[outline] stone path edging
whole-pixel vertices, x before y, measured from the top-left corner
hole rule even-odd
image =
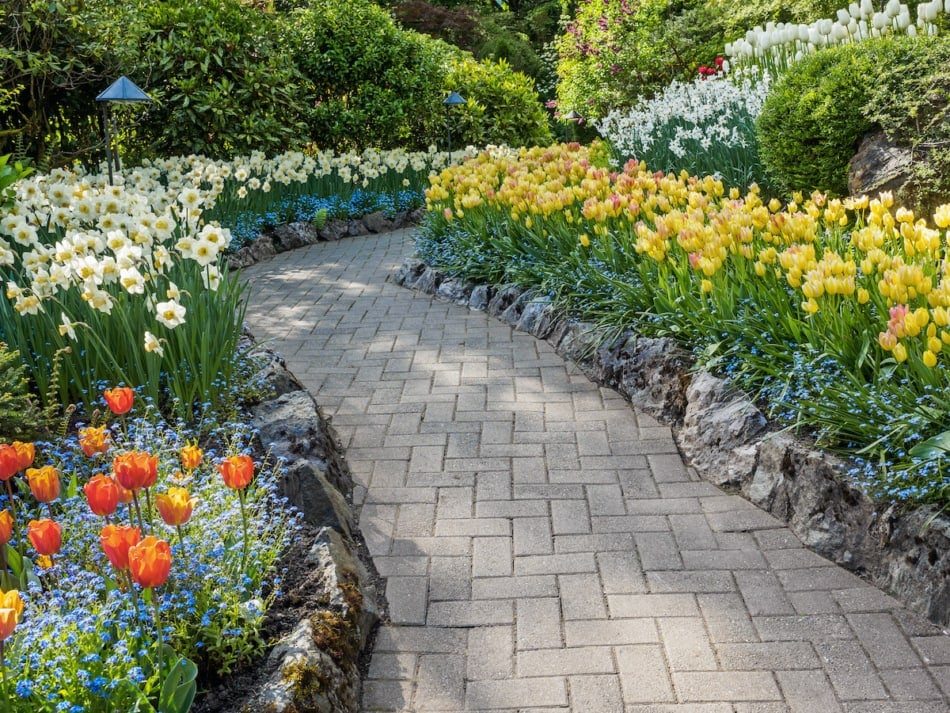
[[[673,427],[681,452],[707,481],[739,492],[751,502],[787,523],[803,543],[820,555],[865,577],[938,625],[950,626],[950,519],[932,507],[923,507],[897,515],[894,508],[881,512],[867,496],[846,481],[844,463],[801,438],[769,430],[766,418],[749,397],[708,372],[694,369],[691,356],[671,339],[643,338],[629,331],[605,344],[595,326],[556,312],[545,295],[511,286],[485,286],[450,278],[419,260],[408,257],[394,277],[393,283],[492,314],[519,330],[549,341],[559,354],[576,363],[592,380],[617,390],[639,408]]]

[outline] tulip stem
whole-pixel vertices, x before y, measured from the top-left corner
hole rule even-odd
[[[243,542],[243,548],[241,569],[242,575],[246,570],[249,551],[249,547],[248,528],[245,501],[245,492],[243,489],[238,491],[240,505],[242,518]]]
[[[180,544],[184,550],[184,544],[183,533],[181,525],[176,525],[176,528]]]
[[[7,676],[5,656],[5,641],[0,640],[0,678],[2,678],[3,700],[4,705],[3,708],[5,712],[9,712],[10,708],[10,703],[7,690]]]
[[[11,513],[11,517],[13,524],[13,531],[17,541],[17,551],[22,561],[24,553],[22,537],[20,535],[19,527],[16,515],[16,511],[15,500],[12,487],[11,478],[6,480],[6,486],[9,497],[9,501]]]
[[[145,491],[146,507],[146,513],[149,521],[150,527],[153,525],[153,520],[152,507],[150,497],[150,489],[146,487],[144,490]]]
[[[158,661],[159,685],[163,682],[162,673],[164,657],[163,654],[163,639],[160,614],[159,601],[159,596],[153,587],[151,591],[154,610],[155,621],[157,642],[157,657]]]
[[[140,507],[138,499],[138,495],[137,490],[132,490],[133,503],[137,517],[138,523],[140,528],[143,533],[145,532],[144,524]]]

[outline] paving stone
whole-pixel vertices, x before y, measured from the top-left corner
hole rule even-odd
[[[651,619],[613,619],[609,620],[577,620],[564,622],[565,643],[568,647],[609,645],[616,646],[631,644],[658,642],[659,640],[655,622]]]
[[[542,706],[566,706],[568,702],[567,683],[563,677],[547,677],[543,678],[516,679],[501,681],[469,681],[466,692],[466,710],[510,708],[530,708]]]
[[[812,713],[819,710],[823,713],[840,713],[841,709],[833,690],[822,671],[796,671],[778,671],[776,675],[788,708],[793,713]]]
[[[516,605],[517,621],[516,632],[517,650],[561,648],[562,644],[561,622],[559,602],[557,598],[530,598],[517,600]]]
[[[701,617],[677,617],[673,618],[661,618],[657,620],[667,659],[671,671],[708,671],[718,669],[718,664],[703,621]]]
[[[467,677],[469,681],[490,679],[503,680],[511,678],[514,671],[514,634],[512,625],[501,627],[478,627],[471,630],[468,636],[467,663]]]
[[[499,599],[541,597],[556,597],[558,593],[555,575],[530,575],[528,576],[477,578],[472,581],[472,599]]]
[[[672,680],[677,694],[685,701],[729,701],[727,702],[781,700],[781,694],[770,672],[672,672]]]
[[[561,615],[564,620],[575,619],[592,619],[607,618],[607,612],[599,578],[595,572],[587,574],[561,575],[557,577],[561,606]]]
[[[726,670],[781,670],[818,669],[821,665],[818,657],[811,644],[807,642],[794,641],[788,642],[741,643],[718,643],[716,648],[722,668]]]
[[[471,581],[472,559],[467,556],[461,556],[449,557],[437,556],[431,558],[429,576],[429,601],[450,600],[465,600],[471,598]]]
[[[509,600],[499,600],[493,601],[486,600],[482,601],[434,601],[429,606],[426,622],[429,626],[442,627],[466,627],[502,624],[511,624],[514,620],[513,602]]]
[[[423,711],[442,711],[461,710],[464,705],[464,678],[465,656],[459,655],[434,654],[420,656],[414,701],[416,710]]]
[[[388,578],[386,584],[386,596],[390,610],[390,617],[393,623],[402,624],[421,624],[425,622],[426,616],[428,589],[428,577],[412,577],[398,576]]]
[[[635,646],[621,646],[616,651],[617,663],[621,675],[622,695],[625,703],[658,703],[675,700],[675,698],[662,648],[658,645],[639,645]]]
[[[614,676],[601,676],[573,676],[569,677],[570,697],[572,709],[578,711],[596,711],[600,713],[624,713],[624,707],[618,678]]]
[[[614,673],[616,669],[610,647],[603,646],[528,650],[517,652],[517,669],[519,677],[552,676],[582,674]]]

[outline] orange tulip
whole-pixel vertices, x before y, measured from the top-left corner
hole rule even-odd
[[[226,485],[230,488],[240,490],[246,487],[253,478],[254,464],[250,456],[245,455],[229,456],[217,465]]]
[[[19,464],[21,460],[19,454],[13,445],[7,444],[0,444],[0,481],[7,481],[20,470]]]
[[[149,535],[140,542],[129,549],[128,555],[130,572],[134,581],[144,588],[154,588],[164,584],[169,574],[171,565],[171,551],[169,543]]]
[[[127,505],[133,501],[134,497],[133,491],[130,490],[117,483],[118,495],[118,502],[121,504]]]
[[[28,468],[26,474],[29,484],[32,493],[38,502],[45,503],[49,503],[57,499],[60,494],[60,480],[58,471],[52,466],[48,465],[40,468]]]
[[[133,491],[143,488],[151,487],[157,479],[157,456],[153,456],[146,452],[132,451],[116,456],[113,460],[113,468],[116,479],[123,487]]]
[[[191,470],[197,467],[200,463],[203,456],[203,451],[195,445],[185,445],[180,451],[180,457],[183,468],[187,470]]]
[[[28,525],[28,538],[36,551],[40,555],[52,556],[58,552],[61,546],[61,528],[57,523],[49,519],[43,519],[39,520],[31,520]]]
[[[23,609],[23,603],[17,590],[11,590],[7,592],[0,591],[0,641],[5,641],[12,635],[20,619]]]
[[[105,390],[103,394],[105,401],[112,412],[118,415],[124,414],[131,410],[134,398],[134,391],[128,387],[118,387],[111,389]]]
[[[0,512],[0,547],[7,544],[11,539],[13,528],[13,519],[9,510],[5,509]]]
[[[99,453],[104,453],[108,450],[110,437],[108,432],[105,426],[87,427],[79,431],[79,443],[84,454],[89,457]]]
[[[32,465],[35,457],[35,447],[33,443],[14,441],[12,445],[18,455],[19,461],[19,470],[22,470]]]
[[[115,512],[119,499],[119,487],[114,479],[100,473],[92,477],[83,488],[91,510],[95,515],[106,517]]]
[[[178,487],[170,487],[167,493],[157,495],[155,499],[156,506],[162,518],[166,524],[176,527],[187,523],[193,513],[194,501],[186,489]]]
[[[124,570],[129,568],[129,549],[141,542],[141,534],[139,529],[134,527],[113,525],[109,524],[102,528],[100,535],[100,543],[109,560],[116,569]]]

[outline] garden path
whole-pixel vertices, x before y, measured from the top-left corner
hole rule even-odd
[[[621,713],[947,713],[950,690],[950,639],[857,577],[806,550],[783,524],[744,501],[698,479],[677,453],[669,428],[634,410],[618,394],[591,383],[547,344],[485,315],[386,283],[386,279],[412,250],[410,230],[312,245],[245,270],[253,288],[248,320],[257,338],[270,340],[332,420],[345,445],[357,488],[361,529],[380,573],[386,576],[391,619],[380,630],[364,691],[363,710]]]

